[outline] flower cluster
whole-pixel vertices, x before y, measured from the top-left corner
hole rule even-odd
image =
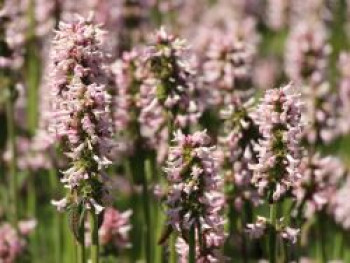
[[[316,145],[319,143],[329,143],[340,136],[344,131],[344,126],[346,126],[347,121],[342,120],[343,108],[338,106],[342,105],[339,95],[332,91],[329,83],[323,82],[321,84],[305,88],[302,93],[305,104],[305,114],[308,124],[305,128],[303,136],[307,144]],[[345,98],[341,100],[347,99]]]
[[[331,201],[331,211],[336,222],[344,228],[344,229],[349,230],[350,228],[350,204],[349,200],[350,196],[350,180],[348,179],[347,179],[343,186],[338,189],[338,190],[332,198]]]
[[[51,143],[48,139],[46,133],[42,134],[40,131],[32,140],[26,137],[18,137],[16,146],[17,162],[18,168],[22,171],[37,171],[43,169],[48,169],[52,167],[52,162],[51,158],[49,158],[48,154],[49,146]],[[10,162],[12,158],[10,151],[6,151],[3,156],[3,157],[6,162]]]
[[[86,20],[79,16],[75,21],[69,24],[61,23],[53,41],[53,47],[51,55],[52,63],[51,89],[52,117],[49,129],[60,141],[71,161],[71,167],[63,173],[62,183],[69,189],[69,195],[64,199],[58,202],[52,202],[61,209],[70,204],[82,204],[98,213],[102,210],[101,204],[105,196],[106,190],[103,183],[103,168],[110,163],[106,157],[112,146],[111,140],[110,102],[110,96],[106,93],[103,60],[101,49],[104,32],[97,26],[91,23],[91,19]]]
[[[151,126],[149,122],[151,111],[157,111],[157,107],[167,112],[162,114],[171,114],[166,118],[172,118],[176,126],[184,128],[197,121],[200,115],[199,108],[195,100],[194,70],[191,64],[191,60],[187,55],[188,48],[185,41],[170,34],[162,27],[156,34],[155,41],[146,51],[146,65],[149,70],[149,75],[145,81],[145,84],[149,93],[148,98],[141,99],[142,107],[140,118],[142,124]]]
[[[113,110],[113,119],[116,135],[124,142],[119,144],[125,153],[127,150],[129,153],[133,151],[134,146],[133,144],[140,138],[139,123],[138,118],[141,110],[139,107],[140,93],[140,89],[143,79],[143,73],[140,59],[138,59],[140,52],[135,49],[129,52],[124,52],[121,59],[119,59],[112,64],[111,68],[113,75],[115,78],[115,95],[112,102]]]
[[[289,78],[293,81],[299,84],[303,83],[306,84],[320,84],[325,78],[326,68],[331,50],[331,48],[327,43],[327,34],[325,28],[320,24],[315,24],[303,21],[299,23],[293,28],[287,41],[285,57],[285,70]]]
[[[158,160],[164,160],[165,153],[160,151],[167,142],[168,134],[165,128],[166,118],[161,105],[157,102],[156,95],[155,81],[148,78],[150,72],[139,57],[143,54],[139,49],[134,49],[129,52],[124,52],[121,59],[114,62],[111,67],[112,73],[115,79],[115,90],[112,102],[114,125],[119,144],[118,152],[131,154],[135,147],[145,147],[149,149],[158,149]]]
[[[130,216],[132,215],[132,211],[128,210],[122,213],[115,209],[111,208],[106,208],[104,212],[103,221],[101,226],[99,230],[99,238],[102,245],[107,245],[111,244],[115,248],[122,249],[131,247],[129,240],[129,233],[131,229],[130,220]]]
[[[257,206],[260,202],[260,198],[256,188],[251,182],[253,174],[252,170],[247,166],[251,163],[257,163],[257,157],[253,147],[258,141],[260,137],[258,125],[256,125],[251,116],[254,100],[252,99],[244,103],[242,102],[240,98],[237,97],[232,99],[232,103],[226,109],[222,110],[221,115],[224,120],[223,129],[223,136],[219,137],[219,145],[224,152],[226,163],[225,161],[224,167],[226,170],[226,180],[233,189],[232,198],[237,210],[241,210],[242,205],[246,201],[250,202]]]
[[[58,6],[61,1],[49,0],[36,0],[35,3],[34,13],[35,21],[35,31],[36,35],[40,37],[44,37],[50,33],[55,26],[56,21],[55,12],[57,12]]]
[[[248,234],[251,239],[258,239],[264,236],[267,229],[267,219],[264,217],[258,216],[256,221],[255,223],[247,224],[246,229],[247,234]]]
[[[22,239],[15,229],[9,224],[2,224],[0,227],[0,261],[6,263],[11,263],[16,262],[22,253],[24,252],[26,243],[24,239]]]
[[[11,263],[18,262],[21,256],[23,256],[25,252],[27,247],[27,243],[25,237],[32,232],[35,227],[36,221],[30,220],[28,221],[20,221],[18,227],[18,231],[9,224],[5,223],[0,224],[0,262],[5,263]]]
[[[316,212],[323,211],[325,210],[331,197],[336,193],[339,183],[346,173],[341,161],[334,157],[321,157],[319,153],[317,153],[312,156],[304,157],[300,166],[300,171],[302,175],[299,186],[293,190],[298,202],[298,207],[302,208],[305,207],[304,216],[310,218]]]
[[[203,241],[198,248],[197,258],[197,262],[213,262],[212,258],[218,257],[218,250],[223,243],[225,238],[223,226],[224,222],[221,213],[224,205],[223,186],[223,181],[218,172],[218,165],[213,152],[214,148],[209,145],[209,138],[204,131],[195,133],[191,135],[185,135],[180,131],[176,131],[174,139],[175,145],[170,148],[166,170],[169,187],[167,202],[168,208],[168,224],[179,233],[181,238],[186,242],[188,232],[192,227],[195,228],[196,239]],[[183,259],[187,257],[186,250],[180,249],[178,251]],[[183,242],[180,238],[179,243]]]
[[[202,66],[203,81],[206,88],[210,94],[211,102],[208,103],[215,105],[213,106],[226,105],[230,102],[225,101],[225,99],[230,100],[230,96],[235,92],[239,92],[241,90],[246,90],[251,87],[252,65],[255,52],[255,46],[251,43],[245,40],[239,36],[233,37],[230,35],[225,35],[221,36],[213,37],[213,41],[209,45],[208,49],[206,53],[206,58]]]
[[[267,15],[267,23],[270,28],[276,31],[280,30],[284,28],[288,22],[288,18],[287,13],[290,6],[289,2],[288,1],[280,0],[268,0],[267,3],[266,13]]]
[[[250,238],[254,239],[258,239],[263,237],[267,233],[268,229],[273,227],[275,227],[270,224],[269,220],[264,217],[258,217],[256,222],[251,224],[247,224],[246,229],[246,231]],[[293,228],[285,225],[282,219],[280,220],[279,220],[278,224],[275,230],[278,234],[279,237],[293,244],[295,244],[297,241],[298,236],[300,232],[300,229]]]
[[[20,68],[23,64],[24,60],[24,49],[26,38],[27,23],[25,14],[27,6],[27,1],[17,0],[6,0],[0,8],[0,41],[3,48],[0,55],[0,69],[9,69],[16,70]]]
[[[343,133],[348,133],[350,130],[350,121],[349,123],[348,118],[350,111],[350,54],[347,52],[342,52],[339,56],[338,65],[338,69],[340,74],[339,91],[339,96],[341,108],[340,115],[341,113],[341,119],[338,123]]]
[[[331,1],[327,3],[321,0],[312,0],[308,1],[300,0],[295,0],[290,2],[290,25],[293,26],[299,23],[300,21],[319,22],[323,23],[331,20],[333,15],[334,10],[330,8],[336,6]]]
[[[300,177],[299,169],[299,165],[302,153],[299,143],[301,138],[303,128],[301,118],[302,104],[300,100],[300,96],[291,84],[285,86],[277,89],[267,90],[265,95],[261,100],[261,102],[254,113],[253,119],[259,126],[260,133],[263,137],[256,146],[256,150],[258,154],[258,163],[249,165],[253,172],[252,182],[255,183],[261,194],[267,191],[269,202],[277,202],[290,188],[295,186]]]
[[[259,60],[255,63],[253,73],[253,82],[254,86],[263,90],[265,90],[271,87],[275,86],[276,81],[277,82],[282,70],[281,69],[279,65],[280,64],[277,58],[275,57],[268,57]]]

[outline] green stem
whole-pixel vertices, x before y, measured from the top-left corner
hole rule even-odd
[[[176,243],[177,236],[176,232],[173,232],[170,237],[169,244],[168,242],[169,256],[169,262],[171,263],[175,263],[177,262]],[[168,130],[168,146],[169,148],[172,144],[172,140],[174,129],[173,117],[171,111],[169,111],[167,112],[168,116],[167,122]]]
[[[335,259],[340,259],[342,255],[342,250],[343,238],[343,234],[337,229],[336,235],[335,238],[334,252],[333,257]]]
[[[86,253],[85,246],[84,241],[85,243],[84,236],[83,234],[82,238],[82,240],[83,238],[82,243],[78,243],[78,258],[79,258],[78,262],[81,263],[85,263],[86,261]]]
[[[251,222],[251,208],[250,204],[246,201],[245,200],[243,211],[241,218],[241,222],[240,231],[242,242],[242,259],[243,263],[247,263],[249,261],[248,250],[248,244],[246,236],[244,230],[246,225]]]
[[[325,245],[326,240],[325,239],[325,235],[326,231],[324,219],[322,212],[321,211],[318,215],[317,222],[318,231],[317,232],[319,233],[318,244],[318,262],[322,263],[326,263],[327,261],[326,249]]]
[[[282,262],[290,262],[290,260],[288,252],[288,247],[286,242],[283,242],[282,247],[282,254],[281,259],[282,257]]]
[[[33,173],[29,171],[28,174],[28,197],[27,201],[28,217],[31,217],[36,218],[36,191],[34,174]]]
[[[349,233],[347,231],[343,231],[344,238],[343,236],[344,244],[344,257],[343,255],[344,262],[350,262],[350,250]]]
[[[29,24],[27,50],[27,54],[26,75],[28,90],[28,108],[27,114],[28,126],[31,133],[33,135],[37,126],[38,118],[38,87],[40,83],[40,58],[39,58],[35,34],[36,23],[35,18],[35,0],[30,0],[30,6],[28,12],[28,20]]]
[[[237,218],[235,214],[235,209],[231,197],[230,199],[230,195],[227,196],[228,200],[228,205],[227,218],[228,222],[227,227],[228,237],[226,240],[224,250],[225,255],[226,255],[229,257],[233,257],[235,253],[232,240],[236,230],[237,222],[236,223]]]
[[[62,229],[62,215],[61,215],[55,211],[52,215],[52,229],[53,233],[52,234],[54,247],[56,262],[58,263],[62,261],[61,254],[62,256],[62,244],[61,246],[62,240],[62,234],[63,236]],[[51,168],[48,172],[49,172],[49,180],[51,191],[51,192],[55,192],[58,186],[58,179],[57,175],[56,170],[55,168]]]
[[[84,212],[80,215],[81,217],[79,221],[79,234],[81,239],[78,243],[77,241],[78,249],[78,263],[84,263],[86,262],[86,258],[85,239],[85,224],[84,226],[86,216],[85,215],[85,211],[82,211]],[[94,230],[90,233],[94,233],[92,232],[95,231],[95,228],[90,228]],[[98,215],[95,216],[98,217]],[[97,230],[98,232],[98,229]],[[98,253],[97,254],[98,256]]]
[[[191,263],[195,263],[196,261],[196,247],[195,230],[195,226],[193,225],[190,230],[189,237],[189,261],[187,262]]]
[[[269,262],[272,263],[276,263],[276,229],[277,213],[276,204],[270,204],[270,224],[271,224],[269,236]]]
[[[152,263],[152,243],[153,245],[152,239],[152,235],[151,231],[153,231],[153,229],[151,225],[150,200],[148,190],[149,173],[150,169],[150,162],[149,158],[145,157],[144,162],[144,178],[142,179],[143,187],[143,200],[144,212],[145,224],[144,228],[146,247],[146,262],[148,263]]]
[[[127,176],[132,183],[131,202],[131,207],[133,208],[133,212],[131,220],[133,226],[131,230],[131,238],[133,246],[133,250],[130,250],[130,256],[132,262],[136,262],[144,259],[145,257],[146,247],[144,235],[144,217],[145,219],[143,207],[144,207],[143,193],[136,190],[135,189],[142,185],[142,179],[144,176],[144,168],[143,157],[138,155],[136,156],[128,157],[124,164],[124,169]]]
[[[16,159],[16,142],[14,112],[14,102],[12,96],[12,87],[9,87],[9,95],[6,101],[7,128],[8,143],[9,151],[11,157],[9,165],[10,186],[11,204],[12,209],[11,218],[12,224],[17,228],[18,216],[18,209],[17,186],[17,182]]]
[[[176,246],[176,239],[177,237],[175,232],[173,232],[170,237],[169,242],[169,263],[177,263],[177,259]]]
[[[33,172],[32,171],[28,171],[27,178],[28,178],[27,185],[27,216],[30,218],[37,218],[37,208],[36,206],[37,202],[36,197],[35,176]],[[32,254],[37,255],[39,254],[40,246],[40,240],[41,238],[39,234],[39,231],[34,231],[34,232],[29,238],[30,243],[31,251]]]
[[[98,263],[99,261],[99,253],[98,226],[98,215],[96,215],[93,209],[92,209],[89,214],[90,214],[90,222],[91,240],[91,263]]]
[[[62,262],[76,262],[76,243],[74,237],[71,232],[70,230],[68,217],[67,213],[63,214],[62,215],[63,233],[64,239],[63,237],[64,252],[62,253],[62,257],[64,258]]]

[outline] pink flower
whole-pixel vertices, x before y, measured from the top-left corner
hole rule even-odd
[[[233,199],[236,209],[240,211],[241,204],[244,200],[250,202],[256,206],[261,202],[259,194],[255,185],[252,184],[253,171],[249,168],[249,164],[252,163],[257,162],[257,155],[254,150],[254,146],[258,141],[261,136],[259,132],[259,128],[252,118],[252,107],[255,100],[250,100],[245,103],[244,104],[240,98],[232,98],[231,104],[225,109],[221,111],[221,116],[224,120],[223,127],[223,136],[219,136],[219,145],[225,156],[225,161],[223,166],[226,168],[226,179],[228,184],[232,184],[233,188],[232,192],[228,193],[230,199]]]
[[[265,94],[253,115],[253,119],[258,125],[263,138],[259,142],[255,147],[258,154],[258,161],[256,164],[252,163],[250,167],[253,171],[253,176],[252,181],[259,189],[260,193],[268,194],[268,198],[270,202],[276,202],[291,188],[295,187],[300,178],[299,164],[301,157],[301,152],[300,141],[303,127],[301,117],[302,104],[300,100],[300,95],[296,93],[293,85],[289,85],[276,89],[267,90]]]
[[[345,175],[345,168],[339,159],[331,156],[325,157],[321,157],[319,153],[317,153],[312,156],[306,157],[303,158],[300,166],[300,171],[302,175],[301,179],[297,188],[295,188],[293,192],[297,199],[298,205],[305,205],[305,211],[303,211],[304,215],[308,218],[312,217],[315,213],[326,210],[329,205],[329,202],[337,192],[338,185]]]
[[[350,204],[349,200],[350,196],[350,180],[347,178],[344,183],[340,187],[334,194],[331,199],[330,211],[334,218],[336,222],[346,230],[350,230]]]
[[[298,236],[300,232],[300,229],[297,229],[289,227],[285,227],[280,233],[280,236],[284,239],[288,241],[293,244],[295,244],[297,241]]]
[[[70,192],[76,192],[76,198],[67,198],[68,206],[72,203],[79,203],[83,200],[87,208],[94,209],[97,213],[102,208],[100,204],[106,193],[102,176],[103,170],[109,163],[107,156],[113,146],[111,138],[112,126],[110,118],[110,97],[106,90],[106,77],[104,63],[104,55],[101,50],[103,43],[103,37],[104,33],[99,26],[94,25],[91,21],[78,16],[75,21],[69,24],[61,23],[53,41],[51,56],[52,62],[51,90],[52,114],[49,131],[57,137],[65,148],[67,156],[70,160],[71,166],[68,170],[62,172],[64,176],[61,181]],[[98,189],[98,191],[91,191],[91,189]],[[58,207],[63,208],[60,202]]]
[[[339,97],[341,105],[341,111],[340,109],[341,118],[338,123],[342,132],[347,134],[350,130],[350,122],[348,118],[350,111],[350,54],[346,52],[342,52],[339,57],[338,63],[338,67],[340,75],[339,90]]]
[[[20,257],[24,252],[26,248],[26,242],[24,238],[17,233],[16,229],[14,229],[11,225],[7,223],[4,223],[0,225],[0,262],[7,263],[14,263],[18,261]]]
[[[182,233],[188,232],[191,227],[195,228],[197,232],[197,239],[202,238],[203,246],[199,247],[199,251],[198,258],[207,258],[211,257],[215,258],[217,251],[223,244],[225,237],[223,226],[224,222],[223,218],[221,214],[225,202],[223,194],[223,181],[218,172],[218,165],[213,153],[214,149],[209,143],[210,140],[205,131],[200,132],[196,132],[191,135],[185,135],[179,129],[174,136],[174,146],[170,148],[167,163],[166,171],[169,184],[169,188],[167,201],[168,209],[167,213],[168,217],[168,224],[181,235]],[[184,250],[179,252],[182,257],[186,258],[188,253]]]
[[[5,49],[9,50],[4,52],[0,56],[0,69],[5,69],[16,70],[20,69],[23,65],[24,61],[24,53],[26,38],[26,33],[28,29],[27,16],[28,1],[16,0],[5,0],[0,8],[0,18],[2,25],[4,28],[4,41]]]
[[[247,227],[246,231],[252,239],[258,239],[262,237],[264,235],[267,228],[267,219],[263,217],[258,217],[256,222],[252,224],[247,224],[246,229]]]
[[[303,136],[306,142],[311,145],[315,145],[321,143],[328,144],[341,136],[346,131],[347,119],[343,114],[345,114],[345,108],[341,107],[342,103],[346,97],[344,96],[341,98],[338,93],[333,92],[329,83],[328,82],[324,82],[317,85],[303,88],[303,98],[305,102],[305,114],[308,125],[306,125]]]
[[[285,56],[285,70],[289,78],[293,81],[299,84],[305,83],[306,84],[318,84],[326,79],[326,69],[331,49],[327,42],[327,32],[322,24],[316,24],[303,21],[294,26],[287,41]]]
[[[146,124],[146,118],[147,114],[150,110],[147,106],[153,105],[152,109],[156,107],[161,107],[163,114],[171,113],[174,122],[177,127],[185,128],[197,121],[200,116],[200,112],[197,103],[194,99],[195,92],[194,77],[195,73],[192,65],[191,60],[188,56],[188,47],[185,40],[176,37],[170,34],[162,27],[156,33],[154,43],[145,51],[146,61],[149,71],[149,76],[147,81],[149,92],[152,96],[146,101],[151,104],[145,104],[141,111],[140,122]]]
[[[287,24],[288,22],[288,9],[291,5],[290,2],[282,0],[268,0],[267,3],[266,13],[267,15],[267,23],[270,28],[276,31],[283,29]]]
[[[104,213],[103,220],[102,224],[99,230],[99,235],[100,241],[102,245],[108,245],[110,244],[119,249],[128,248],[132,246],[129,240],[129,233],[131,229],[130,220],[130,216],[132,215],[132,211],[128,210],[122,213],[115,209],[111,208],[106,208]]]
[[[234,35],[217,34],[210,43],[207,51],[206,52],[206,57],[202,66],[203,82],[206,90],[209,94],[209,102],[212,106],[225,105],[229,104],[230,96],[234,93],[238,93],[243,90],[247,89],[251,86],[252,72],[252,64],[256,51],[256,47],[251,42]]]

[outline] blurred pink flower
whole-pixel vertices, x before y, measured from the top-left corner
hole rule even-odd
[[[298,206],[303,206],[305,211],[301,211],[306,218],[311,218],[316,213],[326,210],[329,206],[329,200],[331,200],[336,193],[339,183],[345,175],[345,168],[339,159],[331,156],[321,157],[319,153],[317,153],[312,156],[304,157],[301,163],[300,170],[302,176],[298,187],[294,189],[294,194],[297,198]]]
[[[250,164],[250,168],[254,171],[252,181],[258,188],[260,193],[272,194],[268,196],[269,202],[277,202],[290,189],[296,187],[301,175],[300,176],[299,166],[302,155],[300,143],[303,128],[303,124],[301,120],[302,104],[300,100],[300,96],[292,85],[290,84],[280,88],[267,90],[265,94],[253,115],[253,119],[259,126],[259,130],[263,137],[255,147],[258,154],[258,162]]]
[[[298,84],[314,85],[320,83],[326,79],[326,69],[328,64],[329,56],[331,52],[331,48],[328,42],[328,34],[323,24],[303,21],[295,25],[292,29],[287,40],[285,51],[285,71],[288,77],[294,82]]]
[[[7,222],[0,224],[0,262],[5,263],[12,263],[19,262],[20,258],[25,252],[27,247],[27,243],[25,237],[35,228],[36,224],[36,220],[30,220],[26,221],[19,221],[19,232]]]
[[[128,210],[122,213],[117,210],[113,208],[106,208],[104,212],[102,225],[99,230],[99,236],[101,244],[104,245],[112,244],[115,248],[122,249],[132,247],[129,239],[129,233],[131,229],[130,220],[132,214],[132,210]]]

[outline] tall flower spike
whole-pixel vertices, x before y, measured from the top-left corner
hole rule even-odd
[[[156,95],[155,80],[149,78],[150,74],[148,69],[140,58],[142,54],[139,49],[134,49],[129,52],[124,52],[121,59],[116,60],[111,66],[111,70],[115,80],[115,84],[114,95],[112,101],[113,120],[118,142],[118,147],[116,155],[132,154],[135,147],[144,147],[148,149],[157,149],[158,160],[163,162],[167,148],[167,140],[168,134],[165,126],[166,122],[166,115],[161,105],[157,102]]]
[[[65,187],[70,190],[66,198],[57,203],[58,208],[62,209],[66,206],[82,205],[98,214],[103,209],[102,204],[106,193],[106,189],[103,182],[103,168],[110,163],[106,157],[112,147],[111,140],[111,125],[109,108],[110,98],[106,91],[103,60],[104,56],[101,50],[104,32],[100,27],[81,17],[77,17],[74,22],[67,24],[61,22],[54,38],[51,55],[52,65],[51,87],[52,91],[52,121],[50,125],[50,130],[60,141],[70,161],[70,168],[62,172],[64,176],[61,180]]]
[[[286,44],[285,61],[285,71],[289,78],[296,83],[301,84],[318,84],[325,80],[326,69],[331,49],[330,45],[327,42],[327,34],[326,30],[322,24],[314,24],[310,22],[303,21],[296,25],[291,32]]]
[[[219,249],[223,245],[225,237],[223,227],[225,223],[221,214],[224,205],[223,186],[223,181],[218,172],[218,165],[213,153],[214,149],[209,143],[209,138],[205,131],[195,133],[191,135],[185,135],[180,131],[175,132],[174,142],[175,146],[170,148],[166,170],[169,185],[169,189],[167,201],[168,209],[168,224],[181,235],[178,241],[178,247],[182,248],[181,243],[186,242],[189,230],[194,226],[197,240],[195,244],[202,244],[197,249],[197,262],[212,262],[219,257]],[[188,256],[187,249],[178,249],[181,258],[186,259]]]
[[[204,84],[210,95],[211,102],[208,102],[216,106],[230,103],[230,96],[234,93],[247,90],[251,88],[252,72],[252,67],[255,51],[255,46],[251,43],[238,35],[233,37],[230,35],[226,35],[219,31],[210,44],[206,54],[207,56],[205,61],[203,64],[203,78]]]
[[[188,48],[185,41],[170,34],[162,27],[156,34],[155,41],[151,47],[146,50],[146,62],[150,72],[149,78],[147,82],[152,88],[151,94],[154,94],[154,96],[142,110],[140,118],[142,123],[147,117],[151,104],[153,109],[159,104],[166,112],[171,113],[175,124],[178,127],[184,128],[197,121],[200,115],[199,109],[194,97],[195,93],[194,78],[195,73],[192,67],[190,58],[188,56]]]
[[[136,49],[129,52],[124,52],[121,59],[116,60],[111,66],[111,70],[115,80],[115,93],[112,100],[112,107],[114,127],[117,135],[121,140],[118,151],[125,153],[132,153],[134,149],[134,144],[139,138],[139,123],[138,119],[140,112],[139,104],[140,96],[140,89],[143,77],[141,63],[139,58],[140,54]]]
[[[259,105],[254,113],[253,119],[258,125],[263,138],[259,142],[256,146],[256,150],[258,154],[258,163],[249,165],[254,172],[252,182],[256,184],[261,193],[267,193],[270,202],[277,202],[291,188],[295,187],[297,182],[300,178],[299,169],[299,165],[301,157],[301,148],[299,144],[302,133],[302,125],[301,116],[302,104],[300,100],[300,95],[296,93],[294,87],[290,84],[277,89],[267,90]]]
[[[232,98],[232,102],[226,109],[221,111],[221,115],[224,120],[223,131],[223,135],[219,137],[219,144],[224,153],[225,158],[224,169],[227,170],[226,175],[226,179],[231,187],[233,192],[230,193],[237,210],[241,209],[244,202],[247,201],[255,205],[260,204],[260,197],[255,186],[251,182],[253,172],[248,167],[250,163],[257,162],[257,156],[254,150],[254,146],[258,141],[260,137],[259,129],[253,120],[251,116],[254,100],[252,99],[243,104],[240,98]]]
[[[311,218],[315,213],[326,210],[329,202],[335,194],[339,184],[346,173],[341,161],[334,157],[329,156],[327,157],[321,157],[319,153],[317,153],[312,156],[304,157],[300,166],[302,177],[299,185],[293,192],[297,199],[299,209],[306,209],[299,211],[307,218]]]
[[[333,91],[332,90],[328,82],[324,82],[317,85],[304,88],[302,93],[305,104],[305,114],[308,124],[305,128],[303,136],[306,143],[310,145],[315,145],[321,143],[328,144],[340,136],[344,132],[343,128],[347,121],[347,117],[344,121],[343,108],[338,106],[343,105],[344,98],[340,98],[339,94]]]

